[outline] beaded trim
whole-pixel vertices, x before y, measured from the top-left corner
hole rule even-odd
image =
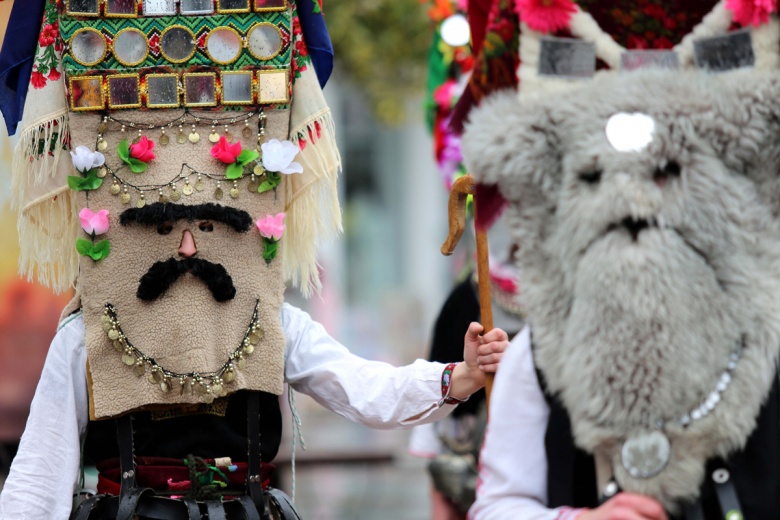
[[[226,395],[225,385],[234,382],[236,369],[245,369],[248,363],[245,356],[252,355],[256,346],[263,340],[264,333],[259,324],[259,300],[257,300],[252,317],[241,342],[221,367],[211,372],[201,372],[178,373],[160,366],[155,359],[145,354],[132,344],[122,330],[115,307],[111,303],[106,303],[101,320],[102,326],[113,346],[121,355],[122,362],[133,369],[136,376],[143,377],[149,371],[147,380],[165,393],[172,391],[174,379],[178,382],[181,394],[189,387],[192,394],[200,396],[203,402],[209,404],[217,397]]]

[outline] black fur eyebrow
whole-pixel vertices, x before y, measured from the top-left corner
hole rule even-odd
[[[146,205],[142,208],[131,208],[122,212],[120,216],[120,224],[124,226],[134,222],[143,225],[156,226],[166,222],[174,222],[180,220],[206,220],[222,222],[239,232],[245,232],[249,230],[252,224],[252,217],[245,211],[230,207],[212,203],[193,205],[187,205],[172,203],[164,203],[158,202]]]

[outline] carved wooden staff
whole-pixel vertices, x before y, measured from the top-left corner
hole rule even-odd
[[[465,175],[457,180],[453,185],[450,193],[448,206],[449,222],[449,233],[445,242],[441,248],[441,252],[446,256],[452,255],[461,238],[466,226],[466,204],[468,195],[472,195],[475,221],[477,216],[478,207],[475,195],[476,189],[472,175]],[[489,257],[487,231],[476,228],[477,266],[481,322],[484,328],[483,335],[493,329],[493,323],[490,280],[489,271]],[[485,388],[488,407],[493,384],[493,374],[486,374],[486,383]]]

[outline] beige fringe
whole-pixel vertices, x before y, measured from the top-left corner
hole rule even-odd
[[[30,281],[37,273],[37,281],[58,293],[73,288],[78,272],[78,255],[75,249],[75,242],[78,236],[78,226],[76,196],[67,186],[67,179],[71,166],[67,152],[68,121],[66,110],[54,114],[29,126],[21,135],[14,151],[12,170],[12,206],[19,211],[17,225],[20,244],[19,270]],[[42,148],[43,154],[37,155]]]
[[[337,238],[342,231],[342,217],[338,197],[337,181],[342,165],[341,157],[337,147],[335,126],[330,110],[326,108],[310,118],[292,132],[291,140],[296,144],[305,139],[306,145],[297,158],[304,168],[304,173],[286,176],[285,188],[287,204],[286,229],[285,239],[281,241],[285,279],[290,281],[307,297],[321,289],[317,254],[319,243]],[[316,125],[320,126],[320,138],[317,137]]]

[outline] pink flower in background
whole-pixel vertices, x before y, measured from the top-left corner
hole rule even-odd
[[[516,0],[515,7],[521,21],[525,23],[532,29],[544,33],[553,33],[560,30],[569,28],[572,14],[578,10],[573,0]]]
[[[269,239],[280,240],[285,230],[284,219],[286,215],[285,213],[279,213],[275,216],[270,215],[257,221],[256,224],[262,236]]]
[[[153,151],[155,143],[147,138],[146,136],[143,136],[139,142],[130,146],[129,151],[131,157],[143,162],[147,163],[156,158],[156,156]]]
[[[211,148],[211,156],[226,164],[231,164],[235,163],[237,159],[242,152],[242,146],[240,140],[231,145],[227,140],[225,136],[221,136],[218,142]]]
[[[453,106],[453,102],[458,94],[458,84],[454,79],[449,79],[434,90],[433,98],[439,107],[445,109],[449,109]]]
[[[726,8],[733,12],[733,20],[741,25],[746,27],[750,25],[759,26],[768,22],[770,14],[777,11],[777,0],[726,0]]]
[[[96,213],[87,208],[83,208],[79,213],[80,223],[83,230],[88,234],[96,236],[106,233],[109,229],[109,211],[105,209],[101,209]]]

